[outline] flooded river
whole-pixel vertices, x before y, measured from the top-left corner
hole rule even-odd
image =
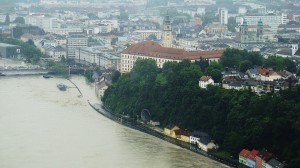
[[[221,164],[146,134],[127,128],[112,121],[95,112],[88,104],[87,99],[94,103],[98,101],[94,93],[94,87],[86,82],[83,77],[73,77],[72,81],[76,83],[83,93],[83,97],[79,97],[79,91],[75,88],[70,88],[66,91],[60,91],[56,86],[57,83],[63,83],[71,87],[74,87],[67,79],[55,78],[45,79],[40,76],[25,76],[5,77],[0,76],[0,167],[3,168],[107,168],[117,168],[121,167],[130,168],[153,168],[198,167],[208,168],[217,167],[226,167]]]

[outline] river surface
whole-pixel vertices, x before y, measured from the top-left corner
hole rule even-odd
[[[70,88],[66,91],[59,91],[55,84],[59,83],[63,83],[71,87],[74,87],[68,80],[60,78],[55,78],[45,79],[40,76],[22,76],[6,77],[0,76],[0,168],[108,168],[164,168],[197,167],[207,168],[218,167],[226,167],[224,165],[171,144],[141,132],[127,128],[112,121],[104,117],[96,112],[88,105],[87,100],[95,103],[100,101],[95,96],[94,87],[86,82],[84,78],[78,76],[72,77],[72,81],[76,83],[84,95],[80,97],[77,88]]]

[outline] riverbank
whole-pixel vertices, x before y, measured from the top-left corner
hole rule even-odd
[[[195,153],[199,154],[208,158],[216,161],[231,167],[239,167],[243,166],[241,165],[237,162],[230,160],[225,159],[211,153],[207,153],[201,150],[195,145],[178,140],[171,137],[167,136],[161,132],[159,132],[129,118],[127,118],[123,116],[111,113],[106,110],[99,104],[93,104],[89,101],[88,100],[88,104],[96,111],[105,117],[106,117],[120,124],[133,129],[143,132],[163,140],[191,151]]]

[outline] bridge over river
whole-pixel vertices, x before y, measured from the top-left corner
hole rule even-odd
[[[7,69],[3,68],[0,68],[0,73],[2,76],[6,76],[21,75],[42,75],[51,73],[52,71],[48,69],[42,68],[11,68]]]

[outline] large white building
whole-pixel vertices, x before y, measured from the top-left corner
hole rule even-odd
[[[137,30],[133,32],[137,34],[138,34],[142,40],[146,40],[150,35],[154,35],[156,38],[156,39],[160,40],[162,35],[161,31],[157,30]]]
[[[54,18],[45,17],[45,15],[43,14],[29,14],[29,15],[25,17],[25,23],[30,25],[37,26],[43,29],[47,32],[48,32],[53,29],[58,29],[60,26],[58,19]]]
[[[67,37],[67,57],[71,59],[74,59],[75,57],[75,53],[76,49],[83,47],[87,47],[88,43],[88,39],[85,35],[81,34],[72,34]]]
[[[278,28],[278,26],[282,24],[286,24],[288,22],[287,15],[282,13],[282,14],[275,15],[275,14],[262,15],[258,15],[250,14],[244,16],[240,18],[237,18],[237,21],[239,21],[238,25],[242,25],[244,21],[246,21],[248,25],[257,25],[258,22],[261,21],[266,25],[270,26],[270,31],[273,32],[277,32]]]
[[[79,63],[88,64],[92,64],[103,67],[107,69],[119,69],[120,59],[120,57],[118,57],[108,52],[102,51],[98,48],[94,47],[84,47],[76,49],[75,54],[76,61],[77,59]]]
[[[136,60],[141,59],[152,59],[156,61],[158,68],[162,68],[164,63],[169,62],[180,62],[183,60],[190,60],[193,62],[202,58],[202,59],[206,59],[210,61],[218,61],[224,51],[223,50],[201,51],[186,51],[183,49],[171,48],[167,47],[163,47],[157,43],[150,41],[146,41],[141,43],[133,44],[126,49],[121,53],[120,72],[125,73],[130,72],[134,65]]]
[[[224,8],[220,8],[219,11],[220,23],[222,24],[226,24],[224,25],[228,24],[228,10]]]

